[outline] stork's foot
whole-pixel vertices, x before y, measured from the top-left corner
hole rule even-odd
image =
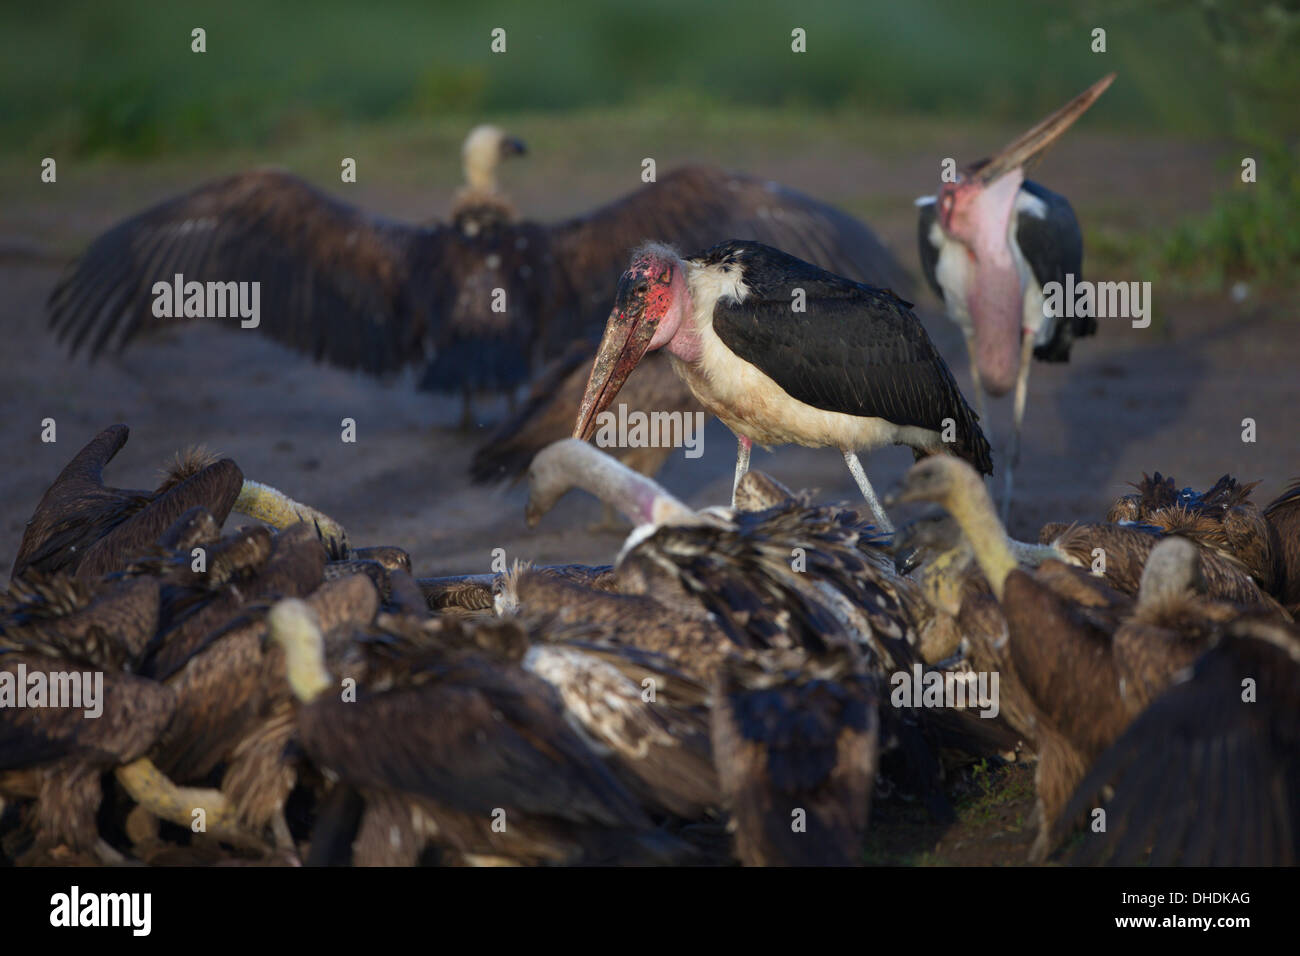
[[[1046,830],[1040,830],[1029,850],[1028,862],[1035,864],[1041,864],[1046,862],[1050,852],[1051,847]]]
[[[1043,805],[1041,798],[1038,798],[1028,824],[1036,828],[1036,837],[1029,851],[1028,862],[1038,864],[1045,862],[1051,850],[1050,839],[1050,827],[1048,823],[1048,816]]]
[[[338,522],[310,506],[297,502],[273,487],[246,479],[232,510],[263,521],[281,530],[302,521],[314,524],[320,537],[326,542],[333,541],[346,546],[347,538],[345,530]]]

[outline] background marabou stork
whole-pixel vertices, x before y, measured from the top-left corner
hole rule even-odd
[[[1025,170],[1090,107],[1115,78],[1113,72],[1026,132],[993,157],[970,164],[937,195],[919,198],[918,242],[924,275],[966,337],[978,413],[984,418],[983,390],[996,398],[1015,388],[1012,441],[1006,465],[1002,520],[1006,521],[1012,496],[1013,471],[1018,461],[1031,355],[1048,362],[1068,362],[1073,339],[1095,333],[1097,320],[1091,316],[1063,317],[1045,313],[1043,286],[1052,281],[1065,283],[1067,274],[1082,280],[1082,235],[1073,210],[1066,198],[1024,178]]]
[[[892,443],[908,445],[920,454],[947,451],[967,459],[983,473],[992,473],[989,445],[948,368],[908,304],[891,293],[848,280],[761,243],[733,239],[686,260],[667,246],[653,242],[639,249],[625,273],[579,411],[573,437],[589,439],[596,429],[598,415],[612,403],[626,379],[648,351],[666,347],[676,369],[698,400],[738,436],[738,455],[733,492],[747,470],[752,444],[838,447],[881,528],[893,530],[855,453]]]

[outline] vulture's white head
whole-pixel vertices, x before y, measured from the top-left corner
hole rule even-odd
[[[492,193],[497,189],[496,170],[501,160],[506,157],[525,154],[526,146],[520,139],[510,136],[498,127],[488,124],[474,127],[467,137],[462,148],[463,167],[467,186],[471,189]]]

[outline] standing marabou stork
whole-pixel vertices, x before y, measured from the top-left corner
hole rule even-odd
[[[992,471],[989,445],[945,363],[907,303],[888,292],[848,280],[759,242],[731,240],[685,260],[667,246],[652,242],[638,249],[622,279],[579,411],[573,437],[589,439],[596,429],[597,416],[613,402],[625,380],[648,351],[666,347],[675,368],[698,400],[738,436],[738,454],[733,492],[747,470],[752,444],[838,448],[881,528],[893,531],[856,454],[890,443],[908,445],[920,454],[948,451],[966,459],[987,475]]]
[[[1013,471],[1018,461],[1031,355],[1048,362],[1068,361],[1073,338],[1094,334],[1097,320],[1092,315],[1067,318],[1045,314],[1043,286],[1049,282],[1065,283],[1067,274],[1081,281],[1082,237],[1074,212],[1066,198],[1024,178],[1025,170],[1090,107],[1114,80],[1113,72],[1022,135],[992,158],[969,164],[954,182],[944,184],[938,196],[920,197],[918,239],[923,270],[928,282],[944,302],[949,317],[961,327],[966,339],[978,413],[984,417],[983,389],[996,398],[1015,388],[1012,442],[1006,466],[1002,520],[1007,521],[1012,493]]]

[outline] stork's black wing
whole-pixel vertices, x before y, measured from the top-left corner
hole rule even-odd
[[[924,276],[930,287],[940,299],[944,300],[943,290],[937,279],[937,268],[940,251],[940,247],[936,245],[931,235],[938,223],[936,197],[932,196],[917,200],[918,214],[918,250]]]
[[[330,197],[298,178],[277,170],[258,170],[218,180],[161,203],[121,223],[97,238],[61,279],[48,300],[50,323],[60,338],[96,354],[106,349],[120,350],[139,334],[184,320],[154,315],[154,283],[172,283],[176,274],[200,283],[259,282],[260,322],[257,330],[318,359],[376,374],[395,370],[424,356],[420,344],[431,319],[425,310],[429,301],[410,285],[430,272],[434,230],[378,219]],[[238,327],[238,317],[221,320]]]
[[[669,242],[686,254],[734,238],[755,240],[784,248],[823,267],[857,279],[907,292],[911,283],[902,267],[866,224],[833,207],[780,184],[712,167],[688,166],[673,171],[631,193],[585,215],[554,225],[552,234],[558,262],[582,300],[582,321],[590,326],[604,323],[620,276],[633,249],[647,239]],[[568,328],[566,339],[576,337],[584,328]]]
[[[942,431],[948,418],[957,424],[954,451],[986,474],[992,473],[991,451],[974,414],[959,390],[953,376],[908,303],[890,293],[839,277],[787,254],[757,243],[731,242],[713,248],[695,260],[704,264],[730,260],[740,265],[748,292],[742,303],[725,296],[714,307],[713,328],[724,344],[741,358],[759,368],[792,397],[814,407],[856,416],[881,418],[895,424]],[[803,289],[805,310],[795,311],[795,289]]]
[[[1076,792],[1061,819],[1070,821],[1101,807],[1106,812],[1104,833],[1088,828],[1076,853],[1076,862],[1130,865],[1148,858],[1151,865],[1295,865],[1300,859],[1300,648],[1286,626],[1255,620],[1231,624],[1228,636],[1198,660],[1189,679],[1174,685],[1152,704],[1098,761]],[[1110,800],[1100,799],[1104,787],[1114,791]]]
[[[1073,274],[1076,285],[1082,278],[1083,241],[1081,231],[1073,209],[1066,198],[1026,179],[1021,188],[1042,202],[1046,208],[1046,215],[1042,218],[1023,211],[1017,216],[1016,241],[1040,287],[1050,282],[1065,283],[1067,274]],[[1034,356],[1043,361],[1061,362],[1068,361],[1073,339],[1096,333],[1097,323],[1095,316],[1075,316],[1068,318],[1047,319],[1053,323],[1048,343],[1035,347]]]

